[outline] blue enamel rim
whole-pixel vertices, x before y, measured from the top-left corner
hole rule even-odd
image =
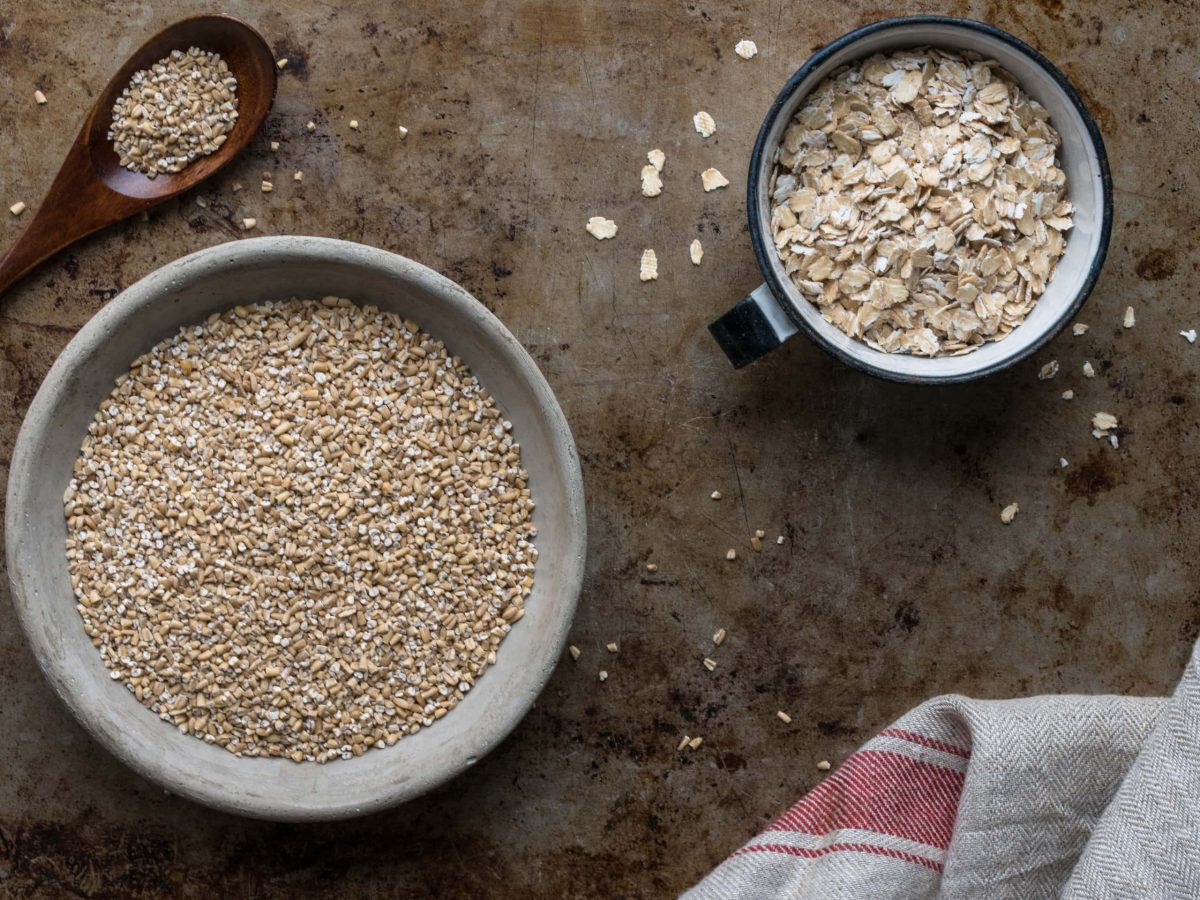
[[[817,51],[791,77],[775,99],[761,127],[753,149],[747,183],[747,210],[754,251],[760,268],[777,301],[797,327],[824,350],[847,365],[883,379],[905,383],[936,384],[957,384],[976,380],[1010,367],[1034,354],[1059,333],[1076,314],[1095,286],[1107,255],[1111,235],[1113,215],[1112,182],[1102,135],[1084,101],[1066,76],[1040,52],[1011,34],[991,25],[967,18],[923,15],[885,19],[851,31]],[[1000,40],[1016,49],[1036,63],[1055,81],[1081,116],[1095,151],[1100,171],[1103,201],[1100,241],[1084,282],[1073,301],[1043,335],[1022,351],[981,369],[957,375],[938,376],[904,375],[850,356],[828,341],[803,318],[788,298],[788,291],[772,267],[773,241],[767,241],[757,212],[766,155],[775,148],[767,146],[768,135],[776,120],[803,80],[835,54],[868,35],[901,27],[928,24],[945,25],[981,33]]]

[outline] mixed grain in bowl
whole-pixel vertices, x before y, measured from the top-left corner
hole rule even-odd
[[[784,133],[770,185],[771,227],[778,256],[796,288],[833,326],[879,351],[927,356],[960,355],[1007,336],[1025,320],[1053,275],[1074,216],[1066,176],[1057,159],[1060,137],[1045,111],[996,62],[971,51],[920,49],[878,53],[837,70],[807,97]]]
[[[411,321],[336,297],[235,307],[179,332],[136,360],[95,416],[65,496],[68,565],[84,626],[114,680],[176,728],[239,755],[325,761],[387,746],[447,715],[491,664],[531,591],[537,554],[528,479],[508,422],[465,365]]]

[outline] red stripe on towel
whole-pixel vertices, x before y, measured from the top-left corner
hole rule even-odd
[[[734,857],[752,853],[774,853],[812,859],[836,852],[853,852],[868,853],[900,860],[921,865],[939,873],[943,871],[943,864],[925,857],[890,848],[867,844],[855,843],[841,843],[818,849],[801,848],[776,844],[755,844],[742,848],[734,853]]]
[[[965,775],[943,767],[889,751],[861,750],[851,755],[842,765],[771,825],[768,831],[791,831],[819,836],[847,828],[891,835],[942,849],[948,849]]]

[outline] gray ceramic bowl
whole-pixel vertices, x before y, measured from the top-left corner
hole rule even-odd
[[[766,282],[709,328],[735,367],[746,365],[801,330],[833,356],[862,371],[890,380],[926,384],[970,381],[1001,370],[1035,353],[1073,318],[1096,283],[1107,252],[1112,224],[1112,186],[1102,137],[1082,98],[1061,71],[1034,48],[996,27],[968,19],[934,16],[914,16],[880,21],[848,33],[818,51],[789,79],[769,110],[758,135],[748,174],[747,207],[752,243]],[[999,62],[1030,96],[1046,108],[1061,137],[1060,165],[1068,176],[1068,193],[1076,211],[1064,253],[1045,291],[1025,321],[1008,336],[962,356],[928,358],[882,352],[848,336],[827,321],[791,282],[772,244],[767,190],[784,131],[808,95],[839,67],[875,54],[923,46],[974,51]]]
[[[581,586],[586,543],[583,489],[577,453],[565,418],[537,366],[508,330],[465,290],[425,267],[391,253],[347,242],[308,237],[268,237],[219,245],[171,263],[119,294],[76,335],[56,362],[33,401],[19,435],[10,470],[6,514],[7,557],[15,606],[34,654],[52,686],[81,723],[119,759],[168,790],[228,812],[276,820],[309,821],[351,817],[404,802],[454,777],[496,746],[529,710],[560,656]],[[238,303],[337,294],[414,319],[467,363],[513,423],[536,504],[539,558],[526,614],[501,645],[497,661],[462,702],[443,719],[391,747],[325,764],[242,758],[177,731],[141,705],[126,688],[112,680],[83,630],[68,576],[62,497],[92,415],[131,361],[182,326]]]

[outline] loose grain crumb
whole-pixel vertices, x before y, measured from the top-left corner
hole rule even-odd
[[[256,227],[257,223],[257,219],[253,217],[247,217],[242,219],[242,228],[246,231],[250,230]]]
[[[1095,431],[1101,433],[1096,436],[1101,436],[1108,437],[1107,433],[1113,429],[1117,428],[1119,423],[1118,418],[1110,413],[1104,412],[1097,412],[1092,417],[1091,422]]]
[[[15,217],[20,216],[27,208],[26,204],[22,201],[18,201],[10,206],[9,209],[10,213]]]
[[[689,748],[693,750],[697,749],[702,745],[703,741],[703,737],[695,737],[690,740],[688,744]]]
[[[648,572],[653,573],[658,571],[658,565],[652,562],[645,564],[645,570]]]
[[[698,111],[693,117],[693,122],[695,130],[704,138],[710,137],[716,131],[716,124],[712,116],[708,113],[704,111]]]
[[[653,164],[647,164],[641,168],[641,192],[643,196],[651,198],[659,196],[662,191],[663,183],[658,170]]]
[[[1040,368],[1037,376],[1039,380],[1051,380],[1060,372],[1060,366],[1057,360],[1051,360]]]
[[[710,168],[701,173],[701,177],[703,188],[705,192],[710,192],[729,185],[729,181],[720,171],[715,168]]]
[[[310,120],[310,121],[306,123],[305,128],[309,133],[315,132],[316,128],[316,125],[314,121]]]
[[[712,640],[714,646],[719,646],[723,643],[727,636],[727,632],[725,628],[721,628],[716,632],[714,634]]]
[[[34,98],[37,105],[44,105],[48,102],[45,94],[40,90],[35,90],[34,94]]]
[[[1064,457],[1060,457],[1059,462],[1060,468],[1067,468],[1069,465],[1068,460]]]
[[[716,661],[707,657],[703,659],[703,664],[706,669],[711,672],[714,671],[717,665]]]
[[[276,66],[279,71],[283,71],[287,66],[289,61],[287,57],[281,58],[276,61]]]
[[[1128,306],[1125,311],[1123,321],[1124,328],[1129,329],[1134,327],[1136,323],[1136,317],[1134,309],[1132,306]]]
[[[681,739],[677,747],[677,752],[680,752],[687,748],[691,739],[687,734],[684,734]]]
[[[1195,344],[1197,339],[1197,331],[1193,328],[1188,330],[1180,331],[1179,334],[1187,340],[1190,344]]]
[[[293,178],[294,182],[302,182],[304,179],[304,173],[300,170],[294,171]]]
[[[1082,372],[1085,377],[1089,379],[1094,378],[1096,373],[1094,368],[1090,361],[1085,361],[1082,367]]]
[[[710,494],[710,498],[715,501],[721,500],[723,495],[719,490],[715,490]]]
[[[1003,508],[1000,514],[1000,518],[1003,524],[1011,524],[1019,511],[1019,504],[1014,502]]]
[[[203,209],[207,209],[209,204],[205,198],[201,196],[197,196],[195,199],[195,204],[199,207]]]
[[[398,126],[398,130],[401,140],[405,139],[409,133],[409,129],[402,125]]]
[[[581,655],[581,650],[575,645],[570,645],[568,648],[569,653],[573,660],[577,661]]]
[[[601,682],[606,682],[609,676],[607,670],[600,670],[598,673],[598,680]]]
[[[658,267],[656,254],[653,249],[648,248],[643,251],[640,259],[639,270],[639,277],[642,282],[646,282],[656,280],[658,276]]]
[[[359,130],[359,123],[357,119],[351,119],[349,123],[349,127],[354,130]]]
[[[610,642],[606,644],[606,650],[610,653],[614,654],[618,653],[619,649],[618,643],[614,642]]]
[[[816,763],[816,768],[821,771],[829,771],[831,768],[831,763],[827,760],[821,760]]]
[[[276,141],[270,141],[270,148],[272,152],[277,152],[280,148],[280,142]]]
[[[657,171],[661,173],[664,167],[666,157],[664,151],[656,148],[648,151],[647,158],[649,162]]]
[[[618,228],[615,221],[597,216],[592,216],[586,223],[585,230],[598,240],[604,240],[613,238],[616,235]]]
[[[689,246],[689,254],[692,264],[698,266],[702,263],[704,252],[702,245],[699,239],[694,239]]]
[[[785,724],[792,724],[792,718],[785,711],[780,710],[776,712],[776,716],[779,720]]]
[[[738,41],[735,47],[735,53],[740,57],[746,60],[753,58],[758,52],[757,44],[753,41],[748,39],[743,39]]]
[[[732,561],[737,558],[737,554],[735,548],[729,548],[725,555],[726,560]]]
[[[1086,324],[1080,323],[1075,323],[1072,327],[1072,334],[1075,336],[1081,336],[1087,333],[1090,327]]]
[[[785,542],[785,538],[782,534],[776,537],[776,545],[783,545]]]
[[[261,182],[261,189],[263,193],[269,193],[273,191],[273,183],[265,180]]]
[[[1074,391],[1070,389],[1063,391],[1061,396],[1063,400],[1069,401],[1074,398]]]

